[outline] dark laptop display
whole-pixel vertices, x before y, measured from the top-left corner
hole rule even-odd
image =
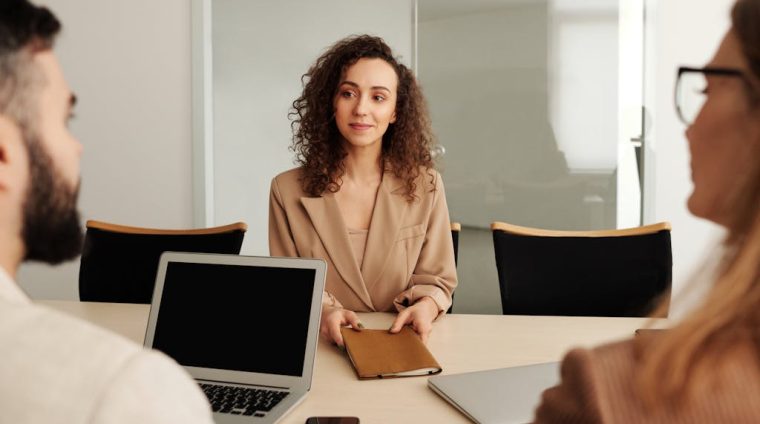
[[[315,269],[281,268],[177,262],[168,262],[153,344],[154,348],[162,351],[184,366],[198,367],[302,377],[315,275]]]

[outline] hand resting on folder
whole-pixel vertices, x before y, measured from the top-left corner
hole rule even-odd
[[[355,312],[341,308],[327,306],[323,306],[320,325],[320,333],[322,337],[333,342],[340,347],[344,347],[344,341],[341,332],[341,327],[350,326],[356,330],[360,330],[364,328]]]
[[[390,333],[399,333],[405,325],[409,325],[420,337],[425,344],[432,329],[432,324],[438,315],[438,308],[435,302],[429,297],[423,297],[413,305],[400,312],[389,329]],[[327,306],[323,307],[320,329],[320,334],[340,347],[345,346],[340,327],[350,326],[358,331],[364,328],[355,312],[341,308]]]
[[[426,343],[429,335],[432,330],[432,324],[439,314],[438,307],[431,297],[423,297],[413,305],[405,309],[398,314],[394,322],[388,330],[392,333],[399,333],[405,325],[410,325],[421,338],[423,343]]]

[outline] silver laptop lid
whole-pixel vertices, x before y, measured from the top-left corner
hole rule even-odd
[[[213,254],[165,252],[160,259],[144,346],[160,350],[177,361],[196,379],[287,388],[306,391],[310,388],[319,326],[326,266],[324,261],[315,259],[282,258]]]
[[[543,391],[559,383],[559,362],[489,370],[467,373],[435,376],[428,379],[428,386],[475,422],[485,424],[527,423],[532,421],[535,409],[538,405]]]

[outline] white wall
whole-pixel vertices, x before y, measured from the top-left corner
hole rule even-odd
[[[690,177],[688,148],[684,133],[685,127],[677,118],[673,103],[673,98],[676,70],[679,65],[689,65],[702,66],[710,59],[723,35],[730,25],[729,12],[734,0],[715,0],[711,1],[677,0],[660,1],[648,0],[648,6],[651,26],[650,63],[648,74],[650,80],[647,95],[649,107],[653,110],[652,142],[655,153],[654,173],[649,173],[651,179],[647,183],[654,202],[646,213],[649,222],[664,220],[671,221],[673,225],[672,238],[674,262],[674,292],[678,293],[684,288],[703,262],[706,253],[715,245],[722,233],[716,226],[691,216],[686,208],[686,200],[692,188]],[[688,306],[688,302],[679,301],[677,294],[673,304],[676,312]]]
[[[84,219],[96,219],[131,225],[170,228],[184,228],[192,226],[190,47],[190,2],[186,0],[36,0],[51,9],[63,23],[63,32],[55,48],[65,74],[79,101],[71,129],[84,145],[80,207]],[[34,298],[75,299],[78,295],[78,260],[58,267],[50,267],[37,264],[24,265],[19,275],[20,284]]]

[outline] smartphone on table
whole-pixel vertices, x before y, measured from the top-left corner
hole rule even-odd
[[[306,424],[359,424],[359,418],[355,417],[309,417],[306,422]]]

